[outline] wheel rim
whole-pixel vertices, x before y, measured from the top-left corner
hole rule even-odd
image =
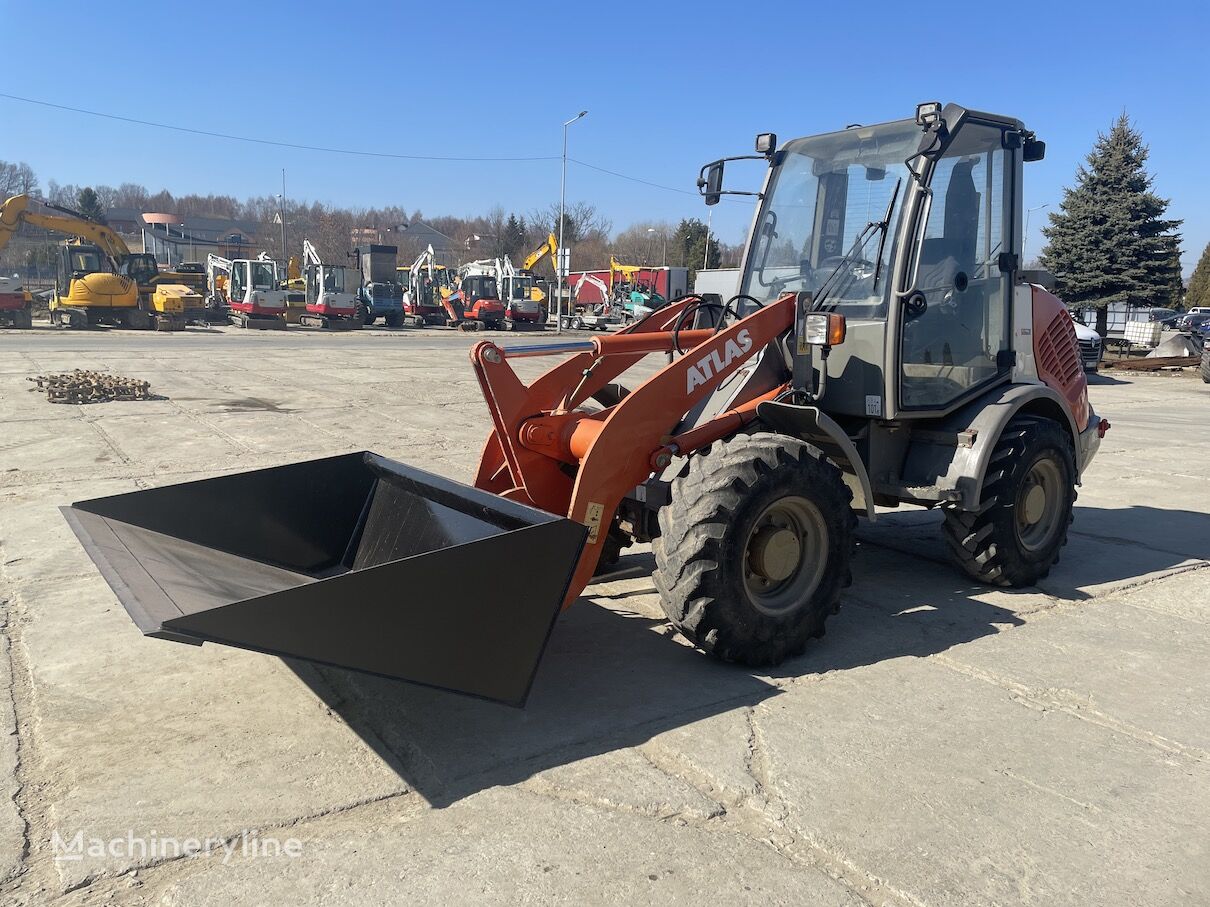
[[[788,496],[770,503],[754,522],[744,546],[743,559],[744,586],[750,602],[757,611],[770,616],[780,616],[796,608],[815,592],[825,571],[829,550],[827,526],[819,507],[804,497]]]
[[[1049,457],[1043,457],[1034,462],[1025,476],[1018,491],[1015,508],[1017,538],[1023,548],[1029,551],[1035,551],[1043,548],[1051,542],[1059,528],[1065,485],[1061,468],[1055,460]]]

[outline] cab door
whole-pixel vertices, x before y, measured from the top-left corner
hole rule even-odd
[[[248,270],[250,263],[246,261],[237,261],[232,264],[230,275],[229,302],[233,304],[242,304],[246,300],[249,277]]]
[[[1010,125],[963,121],[942,156],[932,164],[929,182],[933,197],[915,248],[914,291],[901,294],[898,403],[901,410],[929,413],[950,410],[983,388],[1006,378],[1011,367],[1011,298],[1014,257],[1015,243],[1013,224],[1015,175],[1019,154],[1014,152],[1016,134]]]

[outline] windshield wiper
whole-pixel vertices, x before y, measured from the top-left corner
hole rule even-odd
[[[839,281],[838,277],[844,268],[854,260],[874,231],[879,231],[880,237],[875,263],[873,287],[876,289],[881,270],[882,258],[891,216],[902,182],[902,177],[896,183],[882,220],[869,222],[858,235],[850,248],[820,285],[812,308],[818,311],[826,298],[835,288]]]

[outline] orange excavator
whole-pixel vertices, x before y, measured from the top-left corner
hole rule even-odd
[[[1045,145],[1016,118],[930,102],[905,119],[798,139],[779,146],[773,133],[758,135],[754,154],[708,163],[698,179],[707,205],[737,191],[759,198],[737,294],[726,302],[683,296],[615,334],[546,344],[506,345],[480,340],[469,354],[492,424],[470,486],[365,451],[86,501],[65,509],[67,519],[137,625],[149,635],[196,644],[208,641],[372,672],[516,704],[524,703],[556,619],[631,543],[652,543],[657,591],[670,624],[696,646],[722,660],[764,667],[802,653],[840,605],[851,571],[856,519],[877,519],[875,505],[938,508],[956,567],[977,583],[1028,586],[1047,574],[1066,540],[1076,488],[1110,425],[1092,409],[1070,315],[1040,274],[1021,267],[1022,165],[1041,159]],[[768,163],[763,188],[725,189],[724,164],[745,157]],[[626,372],[652,354],[663,362],[645,382],[626,382]],[[527,384],[513,366],[538,356],[556,361]]]

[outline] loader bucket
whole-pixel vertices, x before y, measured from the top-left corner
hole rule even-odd
[[[522,706],[584,544],[587,529],[579,523],[365,452],[361,452],[74,503],[62,509],[68,522],[135,623],[147,635],[196,644],[212,642],[393,677]]]

